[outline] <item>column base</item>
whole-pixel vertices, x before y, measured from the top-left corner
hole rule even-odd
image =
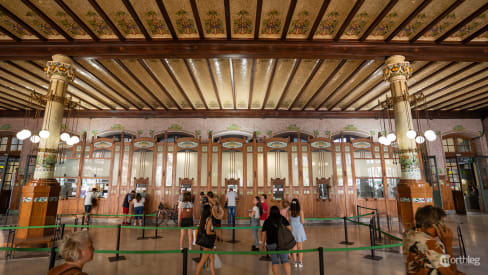
[[[433,196],[432,187],[426,182],[422,180],[409,180],[401,179],[397,186],[398,196],[398,215],[405,231],[415,225],[415,213],[417,209],[426,205],[433,205]]]
[[[18,225],[21,226],[34,226],[55,225],[60,187],[56,179],[30,179],[22,189],[22,195],[19,214]],[[16,233],[16,239],[26,239],[39,238],[52,235],[54,234],[54,228],[36,228],[34,229],[18,229]]]

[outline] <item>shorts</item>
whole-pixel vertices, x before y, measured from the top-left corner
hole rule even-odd
[[[280,260],[281,262],[281,264],[289,263],[288,254],[289,253],[284,253],[286,254],[271,254],[272,264],[280,264]],[[270,251],[277,251],[277,244],[275,243],[273,244],[267,244],[267,250]]]
[[[91,211],[92,205],[84,205],[85,211],[85,213],[90,213]]]
[[[212,225],[215,227],[221,227],[221,220],[212,218]]]
[[[123,214],[128,214],[129,212],[129,208],[123,207]]]
[[[260,220],[260,226],[263,226],[265,220]]]
[[[180,227],[192,227],[193,225],[193,218],[184,218],[181,220]]]
[[[134,214],[137,215],[142,215],[144,211],[144,206],[138,206],[140,207],[135,207],[134,210]],[[135,216],[136,221],[137,219],[141,219],[144,217],[140,216]]]

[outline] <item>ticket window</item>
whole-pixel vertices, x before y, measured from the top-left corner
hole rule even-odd
[[[183,194],[185,192],[190,192],[191,194],[192,186],[192,185],[188,183],[183,183],[185,184],[181,184],[181,193]]]
[[[228,184],[227,187],[227,192],[231,191],[230,190],[231,188],[234,192],[238,193],[238,184]]]
[[[83,179],[82,180],[82,186],[80,194],[80,198],[84,198],[87,192],[93,190],[91,189],[96,188],[98,191],[97,196],[98,194],[98,198],[107,198],[108,196],[108,192],[109,180],[107,179],[93,178],[85,179],[87,178]]]
[[[273,196],[273,200],[280,201],[284,199],[284,192],[285,180],[283,179],[272,179],[272,183],[273,189],[272,188]]]
[[[61,188],[59,196],[62,199],[66,199],[72,197],[76,197],[77,183],[77,179],[75,178],[56,178],[59,183]]]
[[[329,188],[330,188],[329,184],[325,183],[318,183],[318,189],[319,199],[322,200],[326,200],[330,199],[329,192]]]
[[[146,196],[147,188],[147,184],[145,183],[136,183],[135,185],[136,189],[135,190],[137,195],[137,193],[141,194],[142,197],[145,197]]]

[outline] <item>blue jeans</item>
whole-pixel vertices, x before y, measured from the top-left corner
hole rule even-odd
[[[235,220],[235,211],[236,207],[234,206],[228,206],[228,224],[234,224]]]
[[[258,235],[259,229],[252,229],[254,241],[254,245],[255,247],[259,247],[259,240]],[[260,226],[260,220],[255,218],[251,218],[251,226]]]
[[[91,211],[92,205],[84,205],[85,211],[85,213],[89,214]]]
[[[134,214],[137,215],[142,215],[144,210],[144,206],[138,206],[140,207],[135,207],[134,210]],[[135,216],[135,220],[141,219],[141,221],[143,217],[141,216]]]
[[[286,253],[284,254],[271,254],[272,264],[280,264],[280,260],[281,262],[281,264],[289,263],[288,254]],[[277,244],[275,243],[271,244],[267,244],[267,247],[268,251],[274,251],[278,250],[277,248]]]

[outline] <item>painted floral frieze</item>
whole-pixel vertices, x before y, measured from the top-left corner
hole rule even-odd
[[[383,36],[391,32],[393,27],[395,23],[395,19],[399,16],[398,15],[396,12],[394,12],[387,14],[383,20],[381,22],[374,30],[372,34],[374,36]]]
[[[236,14],[238,18],[233,20],[233,33],[236,34],[251,34],[253,29],[253,25],[252,21],[249,17],[249,12],[246,10],[241,10]]]
[[[96,13],[92,11],[90,11],[85,15],[89,18],[88,21],[89,24],[98,35],[111,35],[113,34],[110,28],[104,20]]]
[[[59,21],[66,31],[73,35],[77,36],[78,35],[86,35],[86,32],[82,29],[80,25],[79,25],[68,15],[64,12],[63,11],[59,11],[56,13],[56,17],[59,18]]]
[[[436,37],[440,35],[446,31],[450,29],[449,28],[453,26],[456,20],[456,16],[455,13],[451,13],[446,16],[446,18],[439,23],[434,26],[424,34],[425,37]]]
[[[311,23],[309,19],[309,12],[305,10],[302,11],[298,13],[298,18],[292,21],[288,34],[303,34],[301,35],[308,33]]]
[[[11,32],[17,35],[23,36],[24,35],[29,35],[28,31],[22,26],[19,24],[15,22],[11,21],[11,19],[5,14],[0,11],[0,24]]]
[[[35,26],[37,30],[39,30],[42,34],[47,35],[57,35],[56,31],[49,25],[44,22],[38,15],[31,11],[30,11],[26,13],[26,16],[31,23]]]
[[[181,34],[192,34],[197,33],[195,26],[194,20],[192,19],[187,17],[188,12],[183,9],[182,9],[176,12],[177,17],[176,22],[177,31]]]
[[[206,33],[211,34],[223,34],[224,32],[224,24],[222,19],[218,18],[218,12],[214,10],[210,10],[207,14],[208,18],[206,19],[205,20],[205,29]]]
[[[421,14],[416,15],[414,19],[408,24],[403,28],[401,30],[398,34],[399,37],[409,37],[413,34],[418,33],[416,32],[420,31],[420,27],[424,25],[427,19],[427,16],[423,13],[419,13]]]
[[[140,32],[137,25],[136,24],[132,19],[132,18],[129,14],[124,11],[118,11],[115,13],[117,25],[122,32],[127,35],[130,34],[139,34]]]
[[[346,29],[345,32],[346,35],[359,35],[364,29],[367,23],[369,16],[365,11],[354,16],[354,18]]]
[[[463,38],[478,29],[482,26],[484,26],[488,24],[488,12],[485,12],[474,19],[469,23],[463,26],[456,32],[452,35],[452,37]]]
[[[149,27],[149,32],[154,35],[157,34],[161,34],[159,35],[165,34],[169,34],[169,31],[166,24],[165,24],[164,20],[160,19],[155,11],[149,11],[145,13],[146,22]]]
[[[263,21],[262,29],[261,33],[264,34],[279,34],[281,30],[281,22],[279,18],[280,13],[276,10],[271,10],[266,14],[266,18]]]
[[[326,15],[324,20],[322,20],[316,32],[316,34],[323,36],[329,35],[333,35],[337,30],[339,22],[338,21],[339,13],[335,11],[332,11]]]

